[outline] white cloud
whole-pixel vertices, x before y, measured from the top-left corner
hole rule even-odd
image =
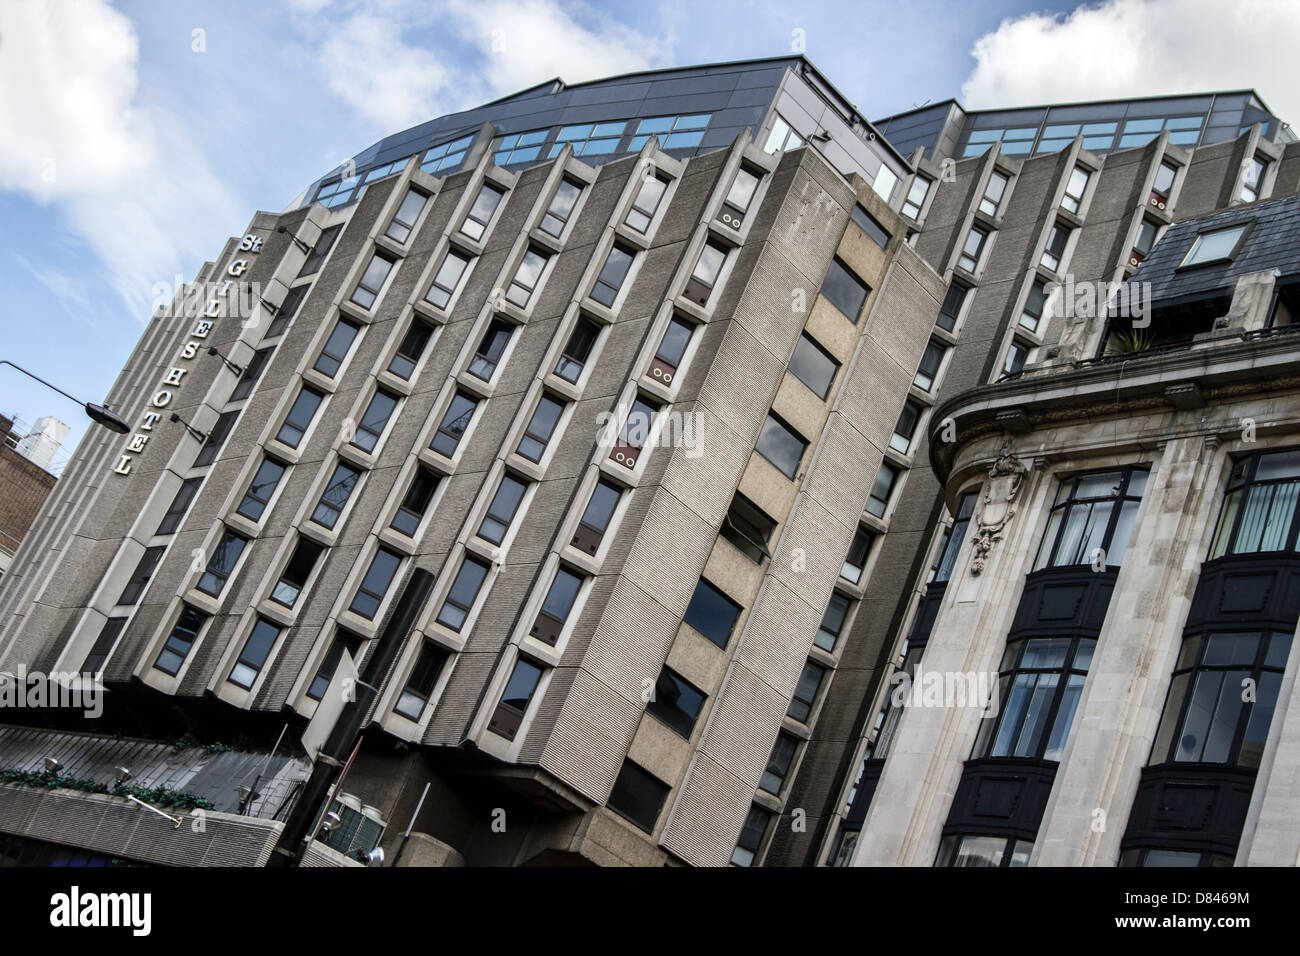
[[[1237,0],[1227,5],[1220,0],[1106,0],[1100,4],[1081,5],[1068,15],[1032,14],[1004,20],[995,31],[978,38],[972,52],[978,64],[962,88],[963,103],[972,109],[1056,102],[1254,88],[1274,112],[1287,121],[1300,124],[1300,92],[1295,85],[1294,55],[1300,36],[1300,5],[1289,0]]]

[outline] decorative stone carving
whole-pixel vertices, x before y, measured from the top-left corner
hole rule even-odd
[[[1004,530],[1016,513],[1015,502],[1023,486],[1029,471],[1028,467],[1013,454],[1005,450],[991,467],[975,528],[971,569],[972,577],[982,573],[989,553],[994,542],[1001,539]]]

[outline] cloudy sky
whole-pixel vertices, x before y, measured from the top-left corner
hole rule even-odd
[[[941,0],[812,2],[659,0],[652,4],[556,0],[9,0],[0,4],[0,279],[5,295],[0,321],[0,355],[87,399],[98,400],[107,392],[148,319],[159,286],[187,279],[260,209],[280,210],[316,177],[388,133],[559,76],[570,82],[641,69],[787,54],[796,31],[802,31],[807,55],[868,117],[881,116],[954,95],[973,108],[1253,87],[1284,120],[1300,117],[1300,95],[1292,63],[1300,36],[1300,3],[1285,0],[1115,0],[1050,7],[1031,0]],[[78,439],[86,421],[75,405],[0,367],[0,412],[31,422],[47,413],[63,418]]]

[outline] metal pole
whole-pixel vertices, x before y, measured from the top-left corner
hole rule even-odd
[[[392,866],[396,866],[401,857],[409,838],[415,822],[421,810],[432,783],[427,782],[419,800],[393,859]]]

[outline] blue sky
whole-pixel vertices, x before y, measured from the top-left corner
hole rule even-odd
[[[0,5],[0,277],[6,296],[0,327],[0,357],[25,366],[88,401],[103,399],[147,321],[160,285],[186,280],[260,209],[280,210],[317,176],[387,134],[440,114],[469,107],[557,75],[571,82],[633,70],[787,54],[799,29],[809,58],[868,116],[880,116],[955,95],[972,107],[1253,86],[1283,118],[1300,116],[1287,66],[1300,36],[1300,4],[1254,0],[1225,7],[1214,0],[1119,0],[1055,7],[1026,0],[796,3],[748,2],[573,3],[568,0],[235,0],[200,2],[143,0],[28,0]],[[73,427],[68,444],[79,440],[87,421],[75,405],[0,367],[0,412],[28,421],[52,413]]]

